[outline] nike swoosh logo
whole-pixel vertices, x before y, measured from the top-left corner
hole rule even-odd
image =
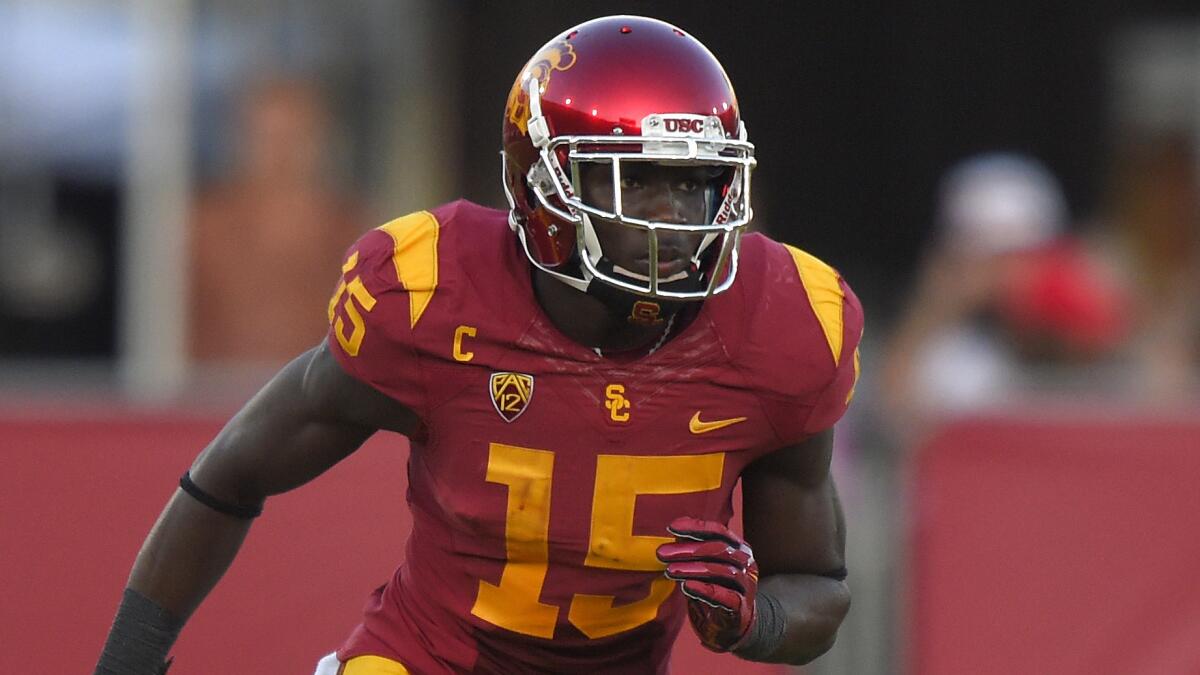
[[[697,411],[689,421],[689,429],[692,434],[703,434],[730,426],[745,421],[748,417],[740,417],[709,421],[702,421],[700,418],[700,411]]]

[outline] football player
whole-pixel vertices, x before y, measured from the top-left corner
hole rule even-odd
[[[508,211],[460,201],[399,218],[364,236],[348,250],[329,310],[328,339],[287,366],[235,417],[191,466],[137,558],[97,673],[156,673],[184,622],[224,572],[267,497],[303,485],[352,452],[377,429],[395,431],[411,439],[408,501],[414,519],[405,562],[368,600],[360,626],[318,666],[318,674],[587,672],[592,673],[665,673],[672,643],[686,618],[706,648],[758,661],[804,664],[829,649],[848,607],[842,514],[829,470],[833,426],[851,401],[863,315],[854,295],[834,269],[798,249],[747,233],[753,153],[729,79],[714,56],[687,32],[658,20],[620,15],[588,21],[551,39],[521,70],[508,99],[503,122],[503,172]],[[745,538],[729,528],[733,487],[742,480]]]

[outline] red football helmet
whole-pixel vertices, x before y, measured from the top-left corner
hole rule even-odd
[[[503,119],[503,169],[505,190],[510,204],[510,225],[517,233],[528,257],[536,267],[583,291],[596,279],[634,294],[670,300],[699,300],[729,288],[736,274],[740,236],[753,215],[749,204],[750,174],[755,162],[732,86],[721,64],[699,41],[670,24],[642,16],[612,16],[589,21],[569,30],[544,45],[520,72],[511,90]],[[622,214],[621,175],[625,161],[714,167],[706,222],[685,224],[651,221]],[[650,264],[647,278],[634,278],[602,270],[603,253],[591,219],[597,218],[645,231]],[[661,229],[705,234],[691,263],[701,282],[683,290],[657,279],[658,233]],[[595,162],[611,167],[614,201],[611,211],[583,202],[580,188],[580,162]]]

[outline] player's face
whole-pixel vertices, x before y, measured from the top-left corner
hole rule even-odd
[[[707,210],[706,182],[709,178],[709,169],[697,166],[667,166],[644,162],[624,162],[621,166],[622,209],[625,215],[652,221],[682,224],[704,222]],[[593,223],[605,256],[617,266],[640,275],[648,275],[649,265],[648,235],[644,230],[593,217]],[[686,271],[704,235],[662,230],[658,230],[658,276],[662,282]],[[583,164],[580,176],[583,200],[602,209],[611,211],[614,205],[611,164]]]

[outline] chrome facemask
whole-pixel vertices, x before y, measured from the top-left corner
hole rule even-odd
[[[718,117],[689,114],[650,114],[641,121],[642,136],[624,136],[617,127],[612,135],[549,136],[548,126],[541,112],[537,82],[530,81],[530,116],[528,127],[530,138],[540,155],[525,178],[528,188],[542,207],[564,221],[575,225],[582,278],[546,268],[529,255],[536,267],[585,292],[594,279],[625,291],[647,297],[675,300],[699,300],[726,290],[732,285],[737,271],[740,236],[753,217],[750,205],[750,175],[755,163],[752,144],[746,140],[745,124],[739,122],[738,139],[727,138]],[[714,198],[706,223],[668,223],[637,218],[623,213],[621,186],[622,165],[626,162],[650,162],[731,168],[732,174],[719,204]],[[601,265],[603,252],[592,221],[593,217],[646,232],[649,275],[614,273],[610,265]],[[706,276],[697,288],[685,290],[668,289],[671,280],[658,278],[658,233],[663,230],[705,235],[691,261]],[[611,167],[613,203],[611,211],[584,202],[580,196],[579,169],[580,162],[604,163]],[[565,172],[558,157],[564,150],[571,172]],[[515,228],[529,253],[522,228]],[[719,246],[713,253],[708,250],[719,240]]]

